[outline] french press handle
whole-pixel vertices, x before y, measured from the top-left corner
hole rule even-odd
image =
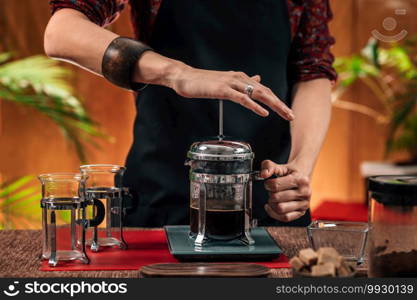
[[[95,216],[94,218],[89,220],[89,226],[94,227],[98,226],[103,222],[105,215],[105,207],[103,203],[99,200],[97,199],[93,199],[93,206],[95,210]]]
[[[258,171],[253,171],[251,174],[252,181],[264,181],[270,179],[274,179],[279,177],[278,175],[274,174],[267,178],[262,178],[260,175],[261,171],[256,170]]]

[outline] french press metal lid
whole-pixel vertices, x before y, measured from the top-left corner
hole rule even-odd
[[[194,160],[221,161],[237,161],[250,160],[254,158],[254,154],[252,151],[251,147],[248,143],[239,141],[221,140],[208,140],[210,141],[197,142],[192,144],[188,153],[187,158]]]
[[[192,144],[187,154],[187,158],[186,165],[190,166],[193,173],[214,174],[221,174],[225,175],[236,174],[252,174],[252,165],[254,154],[249,144],[245,142],[226,140],[207,140],[209,141],[197,142]]]

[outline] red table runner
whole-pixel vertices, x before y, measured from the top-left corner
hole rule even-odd
[[[317,208],[313,210],[311,214],[313,220],[325,220],[342,221],[363,222],[367,222],[368,218],[368,208],[366,204],[362,203],[344,203],[332,201],[323,201]]]
[[[79,262],[63,262],[54,267],[49,267],[48,262],[44,260],[41,265],[40,270],[43,271],[93,271],[106,270],[110,271],[117,270],[136,270],[145,265],[160,263],[179,263],[179,261],[172,256],[169,251],[166,236],[164,230],[130,230],[124,232],[124,236],[129,248],[126,250],[121,250],[117,248],[104,248],[98,253],[94,253],[87,249],[87,254],[90,259],[90,264],[86,265]],[[271,268],[290,268],[286,255],[282,255],[273,261],[265,262],[256,262],[259,264]]]

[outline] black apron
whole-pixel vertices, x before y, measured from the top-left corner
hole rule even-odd
[[[163,0],[159,10],[150,44],[156,52],[168,57],[179,60],[193,67],[221,71],[242,71],[251,76],[258,74],[262,76],[262,83],[272,89],[275,94],[289,106],[291,105],[291,90],[287,76],[287,61],[291,42],[288,10],[286,0]],[[171,224],[189,224],[189,186],[188,171],[184,164],[188,148],[194,142],[218,134],[218,101],[206,99],[186,99],[176,94],[172,89],[155,85],[148,85],[136,98],[137,116],[134,127],[134,141],[127,158],[124,183],[133,193],[133,204],[126,218],[126,226],[158,227]],[[290,149],[290,141],[289,123],[270,110],[270,116],[264,119],[243,107],[230,101],[224,101],[224,135],[250,143],[255,154],[254,168],[259,169],[262,160],[269,159],[277,163],[287,163]],[[309,214],[292,223],[281,223],[268,217],[263,207],[269,197],[262,182],[255,182],[253,188],[253,214],[259,225],[308,225],[310,218]]]

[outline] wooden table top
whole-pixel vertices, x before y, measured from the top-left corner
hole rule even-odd
[[[46,272],[39,271],[41,251],[41,230],[0,230],[0,277],[83,277],[106,278],[134,278],[138,277],[138,271],[68,271]],[[294,227],[269,227],[268,230],[271,235],[278,243],[286,255],[290,257],[294,256],[300,249],[308,247],[309,243],[307,237],[306,228]],[[289,269],[272,269],[272,277],[291,277],[293,272]]]

